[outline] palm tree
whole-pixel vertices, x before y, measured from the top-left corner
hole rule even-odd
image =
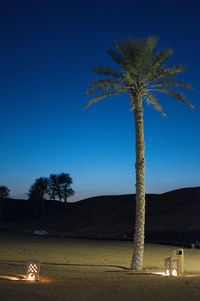
[[[134,250],[130,268],[133,270],[141,270],[143,266],[144,240],[145,210],[145,190],[144,177],[145,171],[144,148],[143,108],[143,102],[145,101],[165,116],[162,107],[158,101],[156,95],[158,91],[169,95],[193,108],[192,105],[182,92],[176,90],[176,88],[181,88],[192,89],[191,85],[182,81],[176,80],[176,76],[185,70],[184,65],[174,65],[168,68],[164,65],[166,61],[174,52],[170,49],[163,49],[159,51],[155,51],[157,44],[157,38],[152,36],[145,39],[137,39],[131,38],[121,43],[117,42],[114,43],[115,49],[108,50],[108,54],[118,66],[117,69],[107,66],[98,66],[94,68],[94,73],[107,77],[95,81],[88,85],[87,95],[95,95],[87,104],[86,108],[91,105],[96,103],[105,97],[124,93],[128,93],[130,97],[130,106],[134,113],[135,125],[136,147],[136,205],[135,220],[134,243]]]

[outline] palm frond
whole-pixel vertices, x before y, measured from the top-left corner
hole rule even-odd
[[[153,55],[153,52],[157,44],[158,38],[154,36],[151,36],[146,39],[145,39],[143,43],[145,45],[141,46],[141,50],[140,63],[142,67],[141,72],[141,76],[144,77],[144,73],[145,75],[151,64]]]
[[[149,63],[145,73],[144,74],[144,79],[147,80],[153,78],[157,72],[155,71],[158,70],[166,60],[170,57],[173,52],[171,49],[164,49],[162,50],[161,50],[155,55],[150,58],[152,60]]]
[[[153,52],[153,51],[155,48],[157,44],[158,39],[159,38],[155,36],[151,36],[146,39],[144,39],[144,41],[145,47],[144,47],[146,54],[146,56],[150,56]]]
[[[156,81],[164,78],[168,78],[175,77],[179,74],[186,70],[186,67],[182,65],[174,65],[174,66],[167,68],[161,68],[155,69],[153,68],[147,72],[148,73],[144,76],[144,80],[148,81],[150,84]]]
[[[102,94],[96,97],[95,97],[88,102],[84,108],[86,109],[91,105],[96,103],[102,99],[107,97],[110,96],[119,94],[124,92],[128,92],[126,90],[122,89],[118,89],[114,91],[109,91]]]
[[[158,38],[153,36],[151,36],[146,39],[129,39],[123,43],[119,44],[118,45],[119,48],[124,57],[128,58],[126,59],[131,59],[132,63],[139,63],[137,62],[138,58],[139,58],[144,65],[144,60],[149,59],[151,56],[153,51],[156,46]]]
[[[178,92],[172,91],[169,89],[156,89],[158,90],[154,90],[156,91],[164,93],[169,95],[182,102],[186,104],[193,109],[194,109],[194,107],[191,103],[182,92]]]
[[[119,71],[111,67],[107,66],[96,66],[93,70],[94,73],[107,76],[111,76],[117,78],[122,78],[123,76]]]
[[[134,57],[132,53],[131,55],[130,47],[126,45],[125,46],[126,42],[122,43],[116,42],[114,43],[116,50],[111,50],[113,49],[108,50],[108,53],[115,62],[123,69],[125,74],[126,74],[126,78],[129,78],[129,81],[133,81],[138,79],[138,75],[141,69],[137,68],[141,66],[138,63],[137,65],[138,59],[138,57],[140,53],[135,46]]]
[[[158,72],[159,78],[170,77],[174,77],[183,72],[186,71],[186,67],[185,66],[176,64],[171,67],[167,68],[162,68],[158,70]]]
[[[93,82],[88,85],[89,90],[86,93],[86,95],[90,95],[95,93],[97,92],[115,89],[121,89],[126,87],[123,83],[122,81],[110,79],[101,79]]]
[[[95,94],[102,91],[105,91],[105,88],[98,86],[95,87],[90,89],[91,90],[86,91],[85,95],[89,96],[90,95]]]
[[[138,62],[139,57],[140,59],[141,53],[141,42],[140,42],[137,40],[130,40],[120,43],[115,42],[115,46],[119,51],[120,53],[123,58],[124,62],[129,65],[131,63],[132,66],[137,66]]]
[[[147,104],[151,105],[152,106],[164,116],[166,116],[165,112],[164,112],[162,107],[156,98],[152,93],[148,92],[145,96]]]
[[[168,48],[164,49],[163,49],[157,52],[157,54],[153,57],[152,62],[152,67],[154,68],[158,68],[172,55],[173,51],[172,49]]]
[[[112,58],[114,62],[118,64],[122,69],[124,68],[125,64],[124,60],[120,53],[119,53],[115,50],[111,49],[110,48],[107,52],[111,58]]]
[[[103,87],[105,89],[116,87],[117,87],[121,85],[122,85],[122,81],[118,80],[110,79],[98,79],[100,80],[96,80],[89,84],[88,83],[88,88],[99,87]]]
[[[129,78],[132,78],[132,80],[138,80],[146,69],[152,55],[153,50],[155,47],[157,42],[157,38],[155,37],[150,37],[146,39],[130,39],[122,43],[115,43],[115,45],[118,49],[124,59],[125,69],[128,74],[129,72]]]
[[[177,87],[177,88],[179,87],[188,89],[192,90],[193,88],[189,83],[181,82],[183,81],[171,80],[165,80],[163,79],[158,81],[157,80],[156,84],[152,85],[152,89],[154,87],[174,87],[172,88]]]

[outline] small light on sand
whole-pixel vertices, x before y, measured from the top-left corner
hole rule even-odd
[[[183,275],[184,273],[184,250],[182,249],[173,249],[172,252],[172,257],[178,259],[178,273],[179,275]]]
[[[27,280],[34,281],[35,281],[35,274],[31,273],[29,273],[28,276]]]
[[[40,264],[40,262],[36,260],[32,260],[28,262],[27,261],[26,274],[26,280],[33,281],[39,281]]]
[[[167,258],[165,260],[165,276],[178,276],[178,259],[171,257]]]

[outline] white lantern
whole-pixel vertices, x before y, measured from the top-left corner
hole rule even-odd
[[[178,266],[179,262],[178,259],[171,257],[165,259],[165,276],[177,276],[179,275],[179,271]]]
[[[182,275],[183,273],[184,275],[184,250],[182,249],[173,249],[172,252],[171,256],[174,258],[176,258],[178,261],[178,274]]]
[[[32,260],[28,262],[27,261],[26,272],[26,280],[34,281],[38,281],[39,279],[40,266],[40,262],[36,260]]]

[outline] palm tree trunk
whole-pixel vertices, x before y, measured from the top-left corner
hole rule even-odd
[[[136,166],[135,164],[136,170],[136,202],[135,221],[134,244],[134,250],[131,263],[131,270],[141,270],[143,266],[144,241],[144,237],[145,215],[145,192],[144,173],[145,169],[144,150],[144,135],[143,114],[142,99],[138,97],[135,97],[135,105],[134,112],[135,124],[136,146]]]

